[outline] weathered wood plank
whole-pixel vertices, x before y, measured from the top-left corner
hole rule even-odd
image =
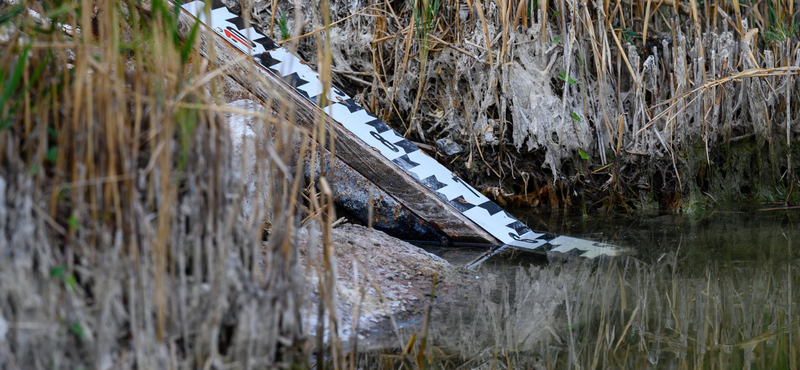
[[[295,121],[309,129],[314,129],[322,119],[329,133],[335,134],[336,142],[335,155],[389,194],[419,217],[435,227],[454,241],[501,244],[498,240],[454,209],[363,141],[351,133],[340,124],[321,112],[319,108],[301,96],[288,84],[260,67],[249,57],[203,25],[206,32],[200,32],[194,47],[216,67],[225,68],[228,75],[259,99],[275,107],[288,105],[294,109],[282,109],[284,114],[293,110]],[[179,33],[184,39],[195,22],[195,18],[181,9],[179,20]],[[149,13],[149,2],[142,1],[142,11]],[[210,46],[213,42],[214,58],[210,57]]]

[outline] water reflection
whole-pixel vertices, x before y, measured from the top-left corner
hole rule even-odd
[[[773,208],[742,208],[712,211],[702,216],[683,216],[653,213],[623,214],[594,214],[587,216],[560,213],[536,214],[521,209],[511,212],[535,230],[544,230],[551,233],[607,242],[621,246],[633,252],[633,256],[644,261],[653,262],[666,252],[679,250],[682,257],[689,257],[704,265],[708,259],[757,260],[774,255],[786,256],[788,238],[799,236],[800,230],[795,225],[800,226],[800,210],[777,210]]]
[[[797,304],[800,294],[800,270],[795,243],[800,229],[794,227],[800,214],[789,211],[735,210],[714,212],[701,218],[654,215],[620,215],[587,217],[516,215],[538,230],[611,242],[634,251],[632,255],[608,260],[592,261],[556,257],[547,262],[521,254],[505,256],[483,266],[479,286],[470,296],[456,301],[437,302],[427,331],[434,344],[422,354],[440,368],[562,368],[566,369],[639,368],[796,368],[800,346],[798,324],[800,320]]]

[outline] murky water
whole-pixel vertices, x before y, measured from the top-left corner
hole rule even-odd
[[[538,215],[519,210],[515,215],[536,230],[609,242],[631,250],[629,257],[590,261],[552,256],[549,260],[520,253],[498,257],[480,268],[476,290],[471,296],[435,303],[428,327],[411,329],[407,334],[430,339],[422,356],[417,343],[413,362],[419,367],[497,369],[501,368],[582,369],[624,368],[710,368],[797,368],[800,350],[800,270],[800,211],[753,208],[710,212],[701,217],[648,214],[626,215]],[[466,252],[449,252],[443,256],[464,260]],[[394,365],[394,357],[383,357],[375,364]]]
[[[653,261],[665,253],[676,252],[685,257],[702,264],[711,259],[747,261],[777,256],[785,257],[788,252],[789,241],[800,234],[800,210],[785,210],[774,207],[746,208],[710,211],[703,216],[688,216],[652,213],[622,214],[594,214],[587,216],[576,214],[553,213],[546,215],[539,215],[517,209],[514,214],[535,230],[545,230],[551,233],[608,242],[628,249],[631,255],[644,261]]]

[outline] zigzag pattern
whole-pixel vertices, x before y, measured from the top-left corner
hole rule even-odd
[[[322,107],[323,111],[381,154],[476,224],[505,244],[524,249],[542,251],[553,250],[580,254],[590,257],[606,254],[614,255],[617,251],[612,247],[584,241],[571,248],[564,242],[572,239],[534,232],[436,161],[334,86],[326,94],[326,106]],[[255,61],[271,73],[281,78],[301,95],[317,106],[322,99],[323,87],[318,74],[296,57],[270,39],[251,27],[244,29],[244,22],[241,17],[232,13],[218,0],[214,0],[208,20],[203,13],[204,1],[187,1],[182,7],[240,50],[253,56]],[[550,242],[555,239],[563,242],[553,247]]]

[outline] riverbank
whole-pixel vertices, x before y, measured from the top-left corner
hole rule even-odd
[[[400,327],[406,328],[420,323],[428,306],[448,302],[457,302],[459,298],[476,289],[476,275],[420,248],[392,237],[380,231],[354,224],[342,224],[331,229],[332,250],[331,267],[335,281],[333,285],[336,293],[334,297],[339,338],[351,346],[356,332],[360,341],[369,342],[385,342]],[[311,338],[317,333],[319,320],[316,314],[321,297],[319,288],[322,280],[324,255],[321,232],[313,224],[298,231],[298,245],[305,278],[305,290],[308,295],[303,312],[306,331]],[[435,283],[435,299],[431,299]]]
[[[487,368],[538,366],[552,358],[553,368],[650,367],[659,360],[679,369],[702,366],[788,368],[800,361],[797,335],[798,268],[792,249],[794,217],[778,219],[768,235],[749,229],[750,220],[728,222],[695,248],[660,251],[664,239],[639,236],[652,259],[623,258],[608,264],[569,260],[544,265],[513,266],[496,279],[476,279],[417,249],[361,227],[337,225],[336,196],[321,176],[306,183],[302,153],[335,152],[337,144],[322,126],[298,126],[295,108],[280,101],[261,111],[252,105],[226,106],[228,102],[252,97],[233,88],[208,45],[205,33],[179,28],[171,2],[17,0],[0,2],[0,335],[0,369],[144,369],[311,368],[316,356],[342,366],[428,368],[438,358],[445,368],[457,361]],[[242,11],[318,70],[331,71],[338,86],[452,170],[509,205],[587,210],[580,219],[592,219],[595,210],[649,208],[691,210],[693,206],[744,200],[775,200],[783,213],[797,197],[798,55],[794,2],[660,2],[429,1],[373,3],[324,0],[320,3],[253,1]],[[392,332],[393,345],[370,362],[349,356],[342,339]],[[768,244],[739,245],[729,264],[721,263],[718,241],[747,244],[747,237],[769,240]],[[322,317],[334,329],[315,347],[313,317]],[[623,225],[657,233],[667,222],[653,221]],[[317,236],[297,239],[312,224],[319,228]],[[232,113],[253,118],[234,127]],[[349,317],[350,332],[343,332],[339,317]],[[411,324],[397,336],[393,322]],[[432,322],[424,313],[433,298]]]

